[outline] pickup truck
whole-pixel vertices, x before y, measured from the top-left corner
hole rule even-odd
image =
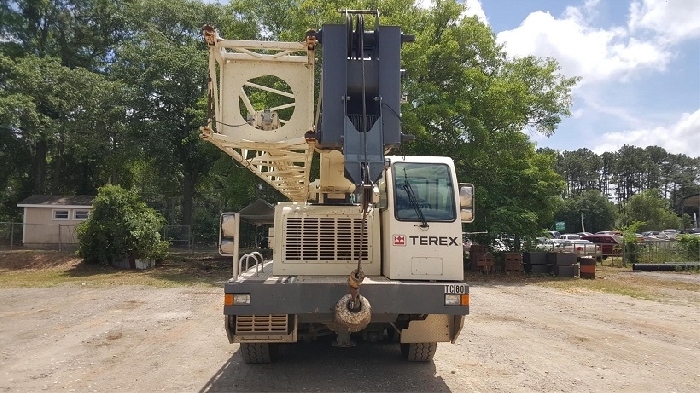
[[[614,235],[597,234],[595,235],[587,236],[583,236],[582,239],[596,244],[601,247],[602,251],[602,259],[605,259],[609,256],[619,256],[622,254],[622,250],[621,237]]]

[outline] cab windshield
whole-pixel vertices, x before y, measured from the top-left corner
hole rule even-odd
[[[395,199],[395,216],[397,220],[402,221],[429,221],[455,221],[456,215],[454,187],[449,168],[446,164],[422,163],[402,163],[393,164],[395,179],[394,189]]]

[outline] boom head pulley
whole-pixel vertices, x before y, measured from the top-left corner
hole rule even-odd
[[[325,24],[320,31],[312,33],[323,48],[320,117],[314,132],[307,133],[307,138],[315,141],[316,148],[322,150],[334,149],[343,151],[345,177],[357,186],[363,183],[373,183],[380,177],[384,164],[384,151],[398,146],[409,137],[401,133],[400,119],[401,83],[400,51],[402,43],[414,41],[414,37],[402,34],[399,26],[379,26],[379,11],[347,11],[340,11],[345,13],[346,24]],[[366,30],[365,15],[374,15],[374,30]],[[369,178],[364,178],[363,173],[369,173]]]

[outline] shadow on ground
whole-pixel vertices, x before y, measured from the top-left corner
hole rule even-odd
[[[76,264],[64,273],[70,277],[93,277],[101,275],[114,275],[139,277],[145,279],[151,278],[155,280],[161,280],[168,281],[174,284],[189,285],[201,284],[220,285],[230,277],[232,266],[231,258],[207,254],[176,254],[169,257],[164,261],[158,262],[155,268],[144,270],[121,269],[113,266],[86,264],[82,262]]]
[[[265,365],[254,365],[244,364],[237,350],[199,392],[261,392],[265,391],[286,392],[311,392],[315,391],[330,392],[450,392],[442,377],[436,375],[436,369],[433,362],[415,363],[405,361],[401,356],[398,342],[369,343],[360,341],[354,348],[338,348],[331,345],[330,338],[309,343],[287,344],[281,346],[279,355],[274,363]]]

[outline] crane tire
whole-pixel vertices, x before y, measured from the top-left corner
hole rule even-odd
[[[245,364],[267,364],[271,363],[274,357],[276,348],[274,344],[266,343],[240,343],[240,352]]]
[[[437,348],[437,342],[432,342],[428,343],[401,343],[401,352],[404,358],[409,361],[416,362],[427,362],[432,360]]]

